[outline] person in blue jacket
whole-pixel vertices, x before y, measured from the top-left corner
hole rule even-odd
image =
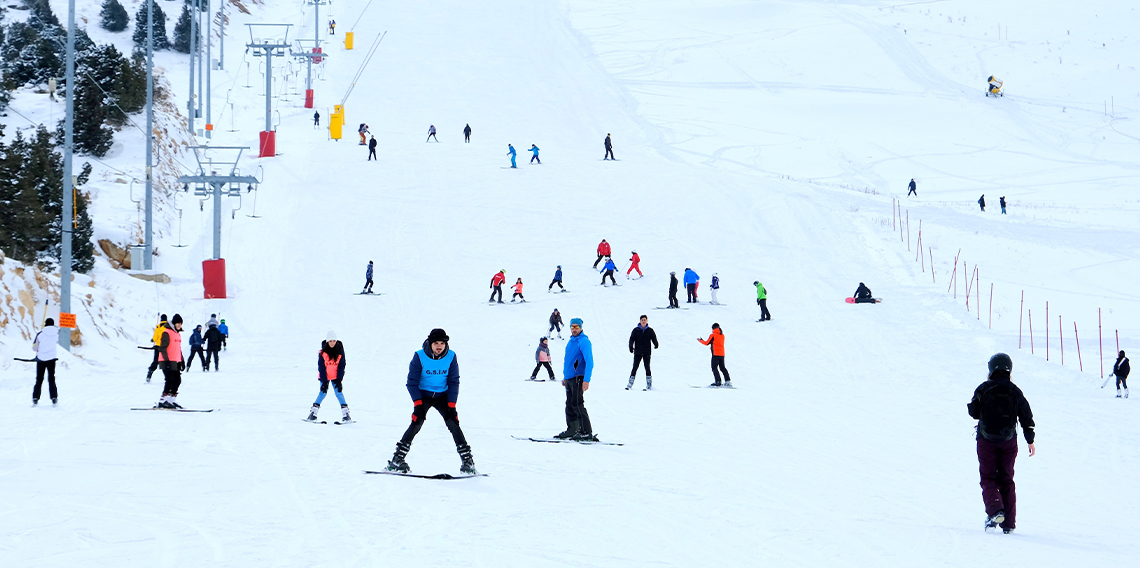
[[[562,383],[566,391],[566,406],[565,410],[567,430],[554,436],[559,439],[572,439],[576,441],[599,441],[593,433],[590,419],[584,404],[584,394],[589,388],[593,367],[592,345],[588,337],[582,331],[583,320],[579,318],[572,318],[570,328],[572,336],[566,345]]]
[[[516,155],[517,155],[516,151],[511,144],[507,144],[509,149],[508,154],[510,157],[512,163],[511,168],[517,168],[516,159]]]
[[[373,267],[374,269],[373,261],[369,260],[366,270],[366,283],[363,289],[361,294],[372,294],[373,280]]]
[[[218,328],[219,331],[222,335],[222,344],[223,350],[227,350],[226,349],[228,338],[228,327],[225,319],[221,319]]]
[[[562,283],[563,278],[561,265],[558,265],[553,279],[548,288],[548,292],[550,292],[555,284],[559,285],[561,291],[566,291]]]
[[[193,331],[189,339],[189,344],[191,348],[190,354],[187,360],[186,372],[190,371],[194,356],[197,354],[202,365],[204,371],[208,370],[206,366],[206,360],[203,346],[205,342],[202,336],[202,326],[198,324]]]
[[[602,272],[603,275],[601,284],[604,285],[607,276],[611,281],[612,285],[617,285],[616,281],[614,278],[614,272],[617,268],[611,257],[607,257]]]
[[[532,163],[536,161],[541,165],[541,161],[539,158],[539,149],[536,145],[532,144],[531,148],[528,150],[532,152],[532,157],[530,161]]]
[[[459,372],[456,354],[448,348],[449,337],[443,329],[436,328],[430,332],[421,349],[414,354],[410,362],[407,387],[414,405],[411,423],[396,446],[396,451],[386,467],[388,471],[406,473],[411,470],[405,458],[415,437],[422,427],[429,409],[434,408],[442,415],[445,424],[451,433],[462,462],[460,471],[465,474],[476,475],[472,453],[459,424],[456,407],[459,388]]]
[[[696,290],[700,277],[691,268],[686,268],[684,274],[684,281],[687,291],[687,303],[698,303]]]

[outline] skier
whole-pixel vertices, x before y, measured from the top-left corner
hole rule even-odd
[[[609,243],[604,239],[602,239],[597,248],[597,258],[593,264],[593,268],[596,269],[598,264],[603,258],[611,256],[611,247]]]
[[[154,356],[151,365],[149,366],[146,378],[146,382],[149,383],[155,370],[157,370],[159,366],[159,352],[156,347],[160,343],[163,332],[166,328],[167,324],[167,316],[162,314],[159,321],[154,330],[152,337],[152,344],[155,346],[154,351]]]
[[[358,128],[358,133],[360,136],[360,145],[366,145],[366,135],[370,133],[368,125],[362,122]]]
[[[1012,359],[1004,353],[996,353],[988,362],[989,374],[987,380],[977,387],[968,406],[969,415],[978,421],[976,438],[983,499],[987,517],[985,528],[988,532],[1000,525],[1006,535],[1015,529],[1016,501],[1014,477],[1014,466],[1018,450],[1016,425],[1020,421],[1030,457],[1035,456],[1035,427],[1030,406],[1022,392],[1011,380]]]
[[[636,270],[639,274],[639,278],[644,276],[639,267],[640,257],[636,251],[631,251],[630,267],[627,271],[627,279],[629,279],[631,272]]]
[[[999,204],[1001,208],[1001,212],[1003,215],[1006,214],[1006,201],[1004,196],[1000,196],[999,199]]]
[[[217,314],[212,314],[206,323],[207,327],[212,326],[216,326],[220,325],[220,323],[217,318]]]
[[[201,333],[202,325],[196,326],[189,339],[189,344],[191,348],[191,352],[187,360],[186,372],[189,372],[193,363],[195,355],[197,355],[201,363],[203,372],[208,371],[206,360],[203,347],[205,342]]]
[[[436,129],[434,125],[430,125],[429,128],[429,133],[428,138],[424,141],[427,142],[429,141],[433,138],[435,138],[437,143],[439,142],[437,137],[436,136]]]
[[[329,27],[329,34],[331,35],[335,35],[335,30],[336,24],[335,20],[330,20]]]
[[[185,368],[181,348],[182,342],[180,334],[182,330],[183,319],[179,314],[175,314],[163,329],[161,338],[156,346],[165,380],[164,388],[159,402],[155,408],[174,409],[181,409],[176,400],[181,382],[181,373]]]
[[[648,319],[646,315],[640,315],[639,324],[632,330],[628,346],[630,352],[634,355],[633,364],[626,390],[630,390],[633,386],[640,363],[644,360],[646,379],[646,390],[652,390],[652,373],[650,365],[652,350],[659,347],[655,332],[648,324]]]
[[[218,329],[218,325],[215,321],[215,324],[209,326],[203,337],[206,344],[206,358],[204,371],[208,371],[209,364],[212,358],[215,366],[215,372],[218,371],[221,347],[223,338],[221,333]]]
[[[227,347],[228,335],[228,327],[225,319],[221,319],[218,328],[219,331],[222,335],[222,345],[224,351]]]
[[[675,272],[670,272],[669,297],[668,295],[669,303],[668,307],[674,309],[679,308],[679,302],[677,298],[678,285],[679,283],[675,275]]]
[[[689,268],[685,268],[684,281],[687,291],[687,303],[698,303],[696,290],[699,280],[699,275]]]
[[[612,284],[616,286],[616,281],[614,278],[614,271],[616,270],[616,266],[611,258],[608,256],[601,272],[602,274],[602,280],[601,284],[604,285],[606,277],[610,278]]]
[[[710,286],[711,294],[712,298],[710,303],[713,305],[719,305],[719,303],[716,296],[720,286],[720,282],[717,273],[714,273]]]
[[[516,296],[521,302],[519,303],[525,303],[525,299],[522,292],[523,290],[523,283],[521,278],[518,278],[516,282],[512,287],[513,291],[512,298],[512,303],[516,302]]]
[[[343,395],[343,382],[346,364],[345,354],[342,342],[338,341],[335,331],[330,330],[326,336],[326,340],[322,341],[318,356],[318,380],[320,384],[320,390],[311,408],[307,421],[316,421],[320,406],[327,394],[330,382],[332,383],[334,394],[340,404],[342,415],[342,424],[352,423],[348,406]]]
[[[555,375],[551,366],[551,357],[548,345],[548,338],[544,336],[539,339],[540,343],[536,350],[535,355],[536,365],[530,376],[529,380],[536,381],[537,374],[542,367],[546,368],[550,381],[555,381]]]
[[[502,269],[493,276],[490,286],[493,290],[490,298],[487,302],[491,303],[495,303],[496,293],[498,296],[497,304],[503,304],[502,297],[502,285],[505,281],[505,269]]]
[[[366,283],[362,291],[362,294],[372,294],[374,267],[373,261],[369,260],[366,270]]]
[[[45,318],[44,327],[36,335],[33,341],[33,348],[36,352],[36,380],[33,390],[33,405],[37,405],[42,392],[42,386],[46,373],[49,393],[53,406],[58,405],[58,394],[55,376],[56,363],[57,359],[56,352],[56,347],[59,343],[60,328],[56,327],[53,318]]]
[[[469,143],[472,130],[468,123],[466,125],[463,131],[465,138],[465,143]]]
[[[603,160],[615,160],[612,150],[612,145],[610,135],[608,132],[604,144],[606,153]]]
[[[368,145],[369,152],[368,157],[366,161],[371,161],[375,158],[378,162],[376,151],[377,142],[373,134],[370,138]]]
[[[549,318],[550,328],[546,336],[549,338],[552,332],[557,332],[557,337],[562,340],[560,332],[563,321],[558,309],[555,308]]]
[[[707,339],[702,339],[698,337],[698,341],[705,345],[710,345],[712,355],[711,364],[714,377],[714,383],[709,386],[714,387],[722,387],[721,374],[723,372],[724,378],[723,387],[732,388],[730,375],[725,366],[725,348],[724,350],[725,337],[718,323],[712,325],[712,331]]]
[[[548,288],[548,292],[550,292],[555,284],[559,285],[561,291],[565,291],[562,282],[562,269],[561,265],[558,265],[554,276]]]
[[[875,300],[872,296],[871,290],[861,281],[854,295],[855,303],[875,303]]]
[[[528,150],[532,152],[532,157],[530,161],[532,163],[536,161],[541,165],[541,161],[539,158],[539,149],[536,145],[532,144],[531,148]]]
[[[396,450],[386,470],[407,473],[410,469],[405,458],[416,435],[422,427],[430,409],[435,408],[442,416],[445,424],[451,433],[462,462],[460,470],[463,474],[476,475],[472,453],[459,424],[456,407],[459,389],[459,372],[456,354],[449,349],[449,338],[444,330],[438,328],[431,331],[420,350],[414,354],[409,365],[407,388],[414,404],[411,423],[396,446]]]
[[[315,111],[313,116],[314,120],[314,128],[319,127],[320,117],[319,111]]]
[[[762,283],[758,281],[753,281],[757,291],[757,303],[761,309],[761,317],[759,321],[766,321],[771,319],[770,314],[767,308],[767,295],[766,290]]]
[[[581,441],[599,441],[593,433],[589,416],[584,404],[584,394],[589,388],[593,367],[592,346],[588,337],[582,331],[583,319],[572,317],[570,326],[572,337],[567,343],[565,354],[562,383],[566,392],[566,406],[565,411],[567,428],[564,432],[557,434],[554,438]]]
[[[507,154],[510,156],[511,164],[511,168],[517,168],[516,157],[516,152],[512,145],[508,144],[509,150]]]
[[[1123,398],[1128,398],[1129,393],[1126,380],[1130,372],[1130,366],[1129,361],[1126,357],[1123,350],[1119,352],[1118,357],[1114,365],[1112,374],[1116,377],[1116,385],[1117,391],[1116,398],[1121,398],[1121,389],[1123,385]]]
[[[982,194],[978,201],[978,203],[982,212],[986,211],[985,210],[985,203],[984,194]]]

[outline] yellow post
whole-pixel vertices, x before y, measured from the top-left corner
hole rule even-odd
[[[329,120],[330,138],[336,140],[340,140],[342,137],[342,129],[344,122],[343,105],[334,105],[334,110]]]
[[[344,41],[346,50],[352,50],[354,41],[354,32],[346,32]]]

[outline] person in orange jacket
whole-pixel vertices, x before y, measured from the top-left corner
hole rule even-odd
[[[522,292],[523,290],[523,281],[519,277],[516,282],[511,288],[515,291],[512,295],[512,303],[516,301],[516,297],[522,302],[520,303],[525,303],[525,299]]]
[[[714,383],[709,387],[722,387],[721,372],[724,376],[723,387],[732,388],[731,379],[728,371],[725,366],[725,351],[724,347],[725,337],[718,323],[712,323],[712,331],[707,339],[697,338],[700,343],[711,346],[712,355],[711,364],[714,377]]]
[[[495,303],[497,294],[498,298],[497,303],[502,304],[502,286],[505,281],[505,268],[496,273],[493,277],[490,286],[492,289],[492,293],[488,302],[491,303]]]
[[[627,272],[627,279],[629,278],[632,271],[637,270],[640,279],[643,275],[639,268],[640,257],[636,251],[632,251],[632,255],[630,260],[631,264]]]

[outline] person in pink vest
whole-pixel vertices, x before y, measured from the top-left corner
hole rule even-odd
[[[179,314],[175,314],[162,332],[161,338],[156,348],[159,354],[159,365],[163,372],[165,382],[162,396],[155,408],[174,409],[181,409],[176,400],[181,382],[181,373],[185,368],[185,363],[181,352],[182,340],[180,334],[182,330],[183,319]]]
[[[320,391],[306,420],[311,421],[316,421],[320,406],[327,394],[330,383],[333,385],[334,393],[340,404],[342,413],[342,419],[341,424],[352,422],[347,404],[343,394],[343,382],[346,364],[343,343],[338,340],[334,331],[330,330],[322,343],[318,356],[318,380],[320,384]]]

